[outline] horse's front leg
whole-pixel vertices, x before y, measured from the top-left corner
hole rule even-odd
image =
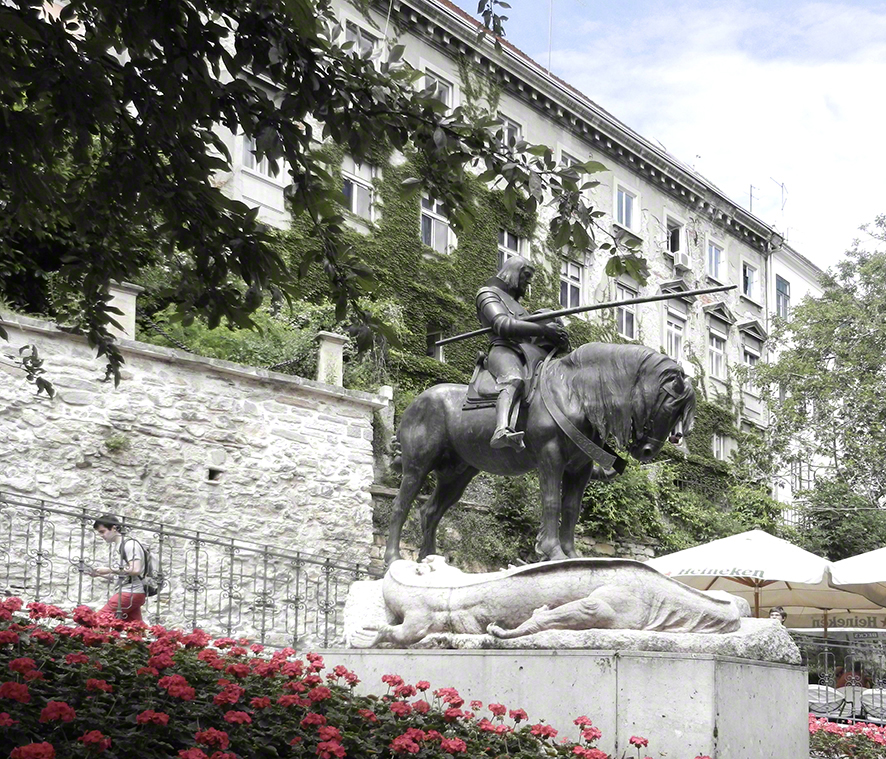
[[[538,470],[542,503],[541,523],[535,548],[542,560],[554,560],[568,558],[562,549],[558,533],[561,510],[561,487],[564,469],[563,459],[555,438],[546,444],[540,452],[538,460]]]
[[[385,556],[385,567],[389,566],[393,561],[401,559],[400,548],[401,533],[413,502],[418,494],[429,471],[413,466],[404,469],[401,485],[393,504],[393,509],[388,531]]]
[[[581,509],[583,495],[594,468],[594,464],[590,463],[574,473],[564,473],[562,485],[562,513],[559,531],[559,538],[562,551],[570,558],[578,558],[579,556],[575,550],[575,528]]]

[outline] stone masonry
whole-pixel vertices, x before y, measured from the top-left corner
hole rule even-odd
[[[361,564],[368,564],[373,538],[370,487],[373,481],[372,412],[387,406],[386,398],[128,340],[120,341],[126,363],[119,388],[103,380],[103,364],[82,338],[63,333],[44,321],[0,314],[10,340],[0,350],[11,356],[22,345],[37,344],[57,393],[54,399],[36,395],[21,371],[0,363],[0,489],[54,500],[96,511],[124,512],[131,517],[233,536]]]

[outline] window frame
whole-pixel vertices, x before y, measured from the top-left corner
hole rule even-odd
[[[523,128],[522,124],[499,110],[497,117],[501,123],[498,129],[502,132],[502,139],[505,145],[511,145],[510,138],[511,132],[510,128],[514,128],[514,145],[523,138]]]
[[[712,435],[712,453],[714,458],[719,461],[727,461],[727,437],[715,431]]]
[[[725,381],[727,377],[728,361],[727,353],[728,343],[728,337],[718,330],[709,326],[707,346],[709,360],[708,361],[708,369],[711,377],[720,381]],[[722,342],[722,349],[715,350],[712,341],[716,339]],[[720,361],[715,363],[715,356],[720,356]],[[715,371],[717,363],[719,363],[720,372]]]
[[[444,331],[439,329],[429,329],[426,334],[426,355],[442,363],[446,363],[445,354],[445,346],[435,344],[437,340],[444,338]]]
[[[283,159],[279,160],[280,167],[276,175],[270,173],[270,162],[266,155],[259,161],[253,151],[256,143],[254,138],[243,135],[242,139],[241,162],[241,168],[246,171],[251,175],[279,186],[283,186],[281,179],[285,172]]]
[[[368,215],[364,216],[346,205],[345,208],[348,213],[363,221],[372,222],[376,220],[375,197],[375,190],[373,181],[378,175],[378,168],[370,164],[359,164],[349,154],[345,154],[342,164],[341,171],[343,183],[348,182],[366,190],[368,195]],[[359,176],[358,169],[366,166],[368,170],[369,177]],[[345,167],[345,163],[349,158],[354,167],[353,171]]]
[[[637,340],[638,331],[636,305],[620,306],[615,308],[615,312],[616,328],[619,336],[629,340]],[[616,296],[615,300],[625,300],[638,297],[638,291],[627,284],[620,282],[615,282]],[[631,335],[626,334],[625,326],[628,322],[627,315],[630,315]]]
[[[624,181],[616,180],[614,184],[613,195],[613,220],[616,225],[636,236],[639,236],[640,224],[641,192]],[[623,205],[621,201],[621,194],[631,198],[630,219],[626,220]]]
[[[426,193],[422,193],[420,203],[420,217],[419,232],[422,243],[440,255],[448,255],[455,246],[454,242],[455,237],[447,218],[437,208],[440,202],[431,198]],[[442,225],[446,233],[444,248],[442,251],[434,245],[436,238],[434,231],[437,227],[436,225]],[[424,217],[431,219],[432,225],[432,241],[429,243],[425,241],[424,234]],[[425,201],[429,202],[433,204],[433,208],[426,208]]]
[[[669,211],[665,211],[664,217],[665,249],[666,253],[676,262],[678,253],[684,253],[688,255],[688,238],[686,232],[687,224],[682,218]],[[672,232],[672,224],[678,233],[678,240],[680,244],[678,250],[674,251],[671,246]]]
[[[359,35],[372,40],[372,45],[369,54],[366,58],[371,59],[378,57],[379,51],[381,50],[383,39],[380,35],[372,31],[351,17],[346,16],[342,18],[341,45],[349,41],[348,36],[349,27],[356,29]],[[351,49],[351,53],[358,52],[362,55],[358,46],[360,40],[354,40],[355,46]]]
[[[524,238],[516,234],[505,228],[499,228],[498,255],[498,267],[501,268],[505,261],[514,256],[519,256],[523,257],[524,243]],[[516,247],[512,248],[508,245],[508,237],[513,238]]]
[[[685,346],[687,331],[687,324],[688,320],[666,308],[665,317],[665,354],[681,364],[685,355]],[[676,335],[679,345],[678,356],[671,352],[672,335]],[[679,331],[671,330],[671,323],[680,325]]]
[[[776,273],[775,284],[775,315],[787,321],[790,317],[790,282]],[[786,291],[779,290],[779,282],[783,282],[787,287]]]
[[[708,277],[718,283],[722,284],[726,282],[728,271],[728,264],[725,243],[719,239],[711,236],[707,236],[705,246],[705,272]],[[718,268],[716,272],[711,271],[711,246],[718,248],[720,253],[718,263]]]
[[[428,78],[434,79],[438,84],[442,82],[448,88],[449,92],[448,102],[442,99],[436,98],[445,105],[448,110],[452,110],[457,105],[456,96],[456,82],[443,75],[433,66],[422,64],[422,85],[421,89],[424,90],[429,87]]]
[[[756,304],[760,304],[761,298],[760,267],[752,263],[746,259],[742,259],[741,264],[741,295],[746,299]],[[746,273],[748,269],[754,274],[750,293],[746,288],[747,282]]]
[[[560,283],[560,304],[561,308],[570,308],[584,305],[584,294],[585,266],[581,263],[572,260],[567,258],[561,258],[560,275],[559,279]],[[577,277],[571,276],[570,267],[574,267],[577,271]],[[573,290],[577,291],[577,296],[576,303],[572,303]],[[563,303],[564,285],[566,288],[566,296],[567,303]]]

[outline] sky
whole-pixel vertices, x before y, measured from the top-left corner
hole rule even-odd
[[[801,0],[753,0],[662,2],[639,0],[511,0],[505,25],[507,40],[576,88],[635,131],[694,168],[736,202],[749,210],[784,234],[789,244],[823,269],[836,263],[856,238],[866,237],[858,228],[886,211],[886,2],[805,2]],[[477,12],[477,0],[453,0],[472,15]]]

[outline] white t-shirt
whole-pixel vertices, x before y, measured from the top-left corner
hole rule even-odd
[[[121,568],[125,569],[128,564],[134,561],[138,561],[140,568],[140,574],[144,574],[145,568],[145,553],[140,543],[132,538],[124,538],[121,544]],[[120,590],[125,593],[144,593],[145,589],[141,577],[137,576],[130,576],[128,577],[120,577],[121,585]],[[123,557],[125,552],[125,561]]]

